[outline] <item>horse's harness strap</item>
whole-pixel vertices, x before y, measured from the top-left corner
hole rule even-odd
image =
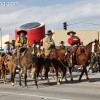
[[[64,64],[60,59],[59,57],[58,59],[63,66],[66,67],[68,66],[65,65]]]

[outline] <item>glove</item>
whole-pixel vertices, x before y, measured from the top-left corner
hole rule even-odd
[[[27,47],[27,44],[24,44],[23,47]]]
[[[52,45],[52,42],[50,42],[48,43]]]

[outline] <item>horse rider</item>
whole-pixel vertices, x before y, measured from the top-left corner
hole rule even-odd
[[[20,36],[16,39],[15,44],[15,45],[17,49],[17,58],[20,54],[20,50],[21,48],[25,48],[29,47],[29,41],[27,37],[26,38],[27,32],[28,31],[22,30],[21,30],[16,33]]]
[[[50,54],[52,51],[52,49],[55,49],[55,43],[52,37],[54,33],[55,32],[53,32],[50,30],[49,29],[46,35],[43,39],[43,47],[45,51],[45,56],[48,60],[50,56]]]
[[[95,43],[92,43],[92,46],[90,59],[90,68],[92,72],[92,73],[96,72],[96,67],[98,63],[99,65],[100,61],[100,55],[99,50],[98,52],[95,48]]]
[[[70,38],[68,38],[68,44],[70,44],[72,49],[73,55],[73,61],[75,65],[76,63],[76,51],[80,45],[83,45],[83,43],[78,36],[75,36],[76,32],[72,31],[70,31],[66,34],[70,36]]]
[[[60,44],[59,49],[65,49],[64,41],[61,41]]]
[[[9,41],[6,41],[5,43],[6,45],[4,49],[4,52],[9,55],[12,55],[12,50],[15,48],[11,45],[13,44]]]

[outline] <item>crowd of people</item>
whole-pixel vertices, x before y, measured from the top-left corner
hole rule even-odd
[[[42,51],[43,49],[45,53],[45,57],[48,59],[50,55],[52,48],[56,49],[54,48],[56,48],[55,43],[52,37],[54,33],[55,32],[53,32],[50,30],[48,30],[46,35],[42,40],[41,38],[40,44]],[[69,37],[67,41],[70,46],[71,44],[71,48],[73,51],[73,62],[76,66],[77,65],[76,58],[76,50],[77,50],[79,46],[83,47],[83,43],[79,37],[77,35],[76,37],[76,32],[72,31],[70,31],[66,34],[70,36]],[[27,32],[23,30],[21,30],[16,33],[20,36],[16,39],[15,44],[16,49],[20,49],[20,47],[24,47],[28,48],[30,45],[29,46],[29,41],[27,37],[26,38]],[[98,55],[94,52],[96,51],[92,49],[91,51],[91,55],[90,64],[87,70],[92,69],[92,72],[96,72],[96,70],[97,72],[96,67],[100,65],[100,57],[99,53]],[[10,55],[13,53],[11,53],[14,48],[12,44],[13,43],[11,43],[9,41],[5,42],[6,46],[5,45],[4,51],[5,53]],[[64,43],[64,41],[60,41],[59,49],[66,49]]]

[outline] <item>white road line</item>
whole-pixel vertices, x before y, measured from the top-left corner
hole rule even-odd
[[[70,100],[68,99],[59,98],[53,97],[49,97],[36,95],[25,94],[21,94],[9,92],[0,92],[2,94],[4,94],[14,95],[25,96],[34,97],[47,99],[60,100]]]

